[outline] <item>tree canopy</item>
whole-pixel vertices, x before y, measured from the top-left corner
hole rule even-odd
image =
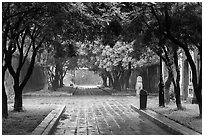
[[[44,66],[48,66],[53,70],[51,75],[55,73],[55,83],[60,83],[59,80],[66,68],[70,67],[70,62],[76,62],[72,67],[81,67],[85,66],[99,71],[105,73],[118,83],[124,83],[121,79],[129,76],[132,68],[154,62],[158,60],[158,55],[165,60],[165,52],[174,49],[178,50],[180,48],[184,51],[192,71],[194,89],[199,102],[202,102],[201,95],[202,81],[201,77],[202,72],[200,67],[199,75],[196,69],[196,65],[190,53],[190,50],[196,50],[201,58],[202,54],[202,4],[198,2],[106,2],[59,2],[55,3],[49,2],[2,2],[2,47],[3,79],[6,70],[8,69],[14,79],[14,89],[16,96],[14,109],[18,110],[22,108],[22,90],[30,77],[34,66],[36,57],[39,59],[36,61]],[[19,81],[21,71],[26,59],[30,60],[30,65],[23,81]],[[12,58],[15,54],[19,55],[19,59],[17,69],[13,69]],[[169,52],[170,56],[176,57],[177,52]],[[202,58],[200,60],[202,64]]]

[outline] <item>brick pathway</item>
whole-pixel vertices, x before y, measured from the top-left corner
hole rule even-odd
[[[134,111],[130,108],[130,104],[132,101],[133,97],[120,96],[71,96],[73,97],[68,97],[61,99],[61,103],[64,103],[66,106],[66,110],[61,117],[53,134],[56,135],[145,135],[171,134],[161,128]]]

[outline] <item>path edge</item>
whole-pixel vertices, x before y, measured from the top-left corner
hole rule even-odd
[[[54,129],[56,126],[57,122],[58,122],[60,117],[65,110],[66,106],[64,105],[58,105],[58,107],[57,108],[52,110],[44,119],[34,130],[31,134],[32,135],[48,135],[52,134]]]
[[[143,115],[150,120],[159,126],[166,129],[168,131],[173,134],[180,135],[202,135],[202,134],[182,125],[174,121],[169,119],[162,115],[150,110],[142,110],[133,105],[130,105],[133,110]]]

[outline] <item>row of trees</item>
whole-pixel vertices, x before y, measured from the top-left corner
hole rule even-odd
[[[157,59],[156,54],[161,57],[168,67],[169,77],[165,84],[168,91],[169,83],[173,82],[176,95],[177,103],[178,108],[182,108],[180,101],[180,89],[179,84],[180,78],[179,74],[178,58],[179,52],[183,52],[186,56],[192,71],[192,75],[194,91],[199,104],[200,114],[202,114],[202,98],[201,94],[202,86],[202,77],[201,64],[199,74],[197,72],[196,65],[190,53],[190,49],[196,49],[201,57],[202,53],[201,47],[202,43],[202,11],[202,5],[199,3],[131,3],[127,2],[121,3],[100,3],[96,2],[92,3],[86,3],[2,3],[2,23],[3,67],[2,71],[3,79],[3,89],[2,93],[3,99],[3,116],[7,117],[7,105],[6,94],[4,86],[4,81],[5,71],[9,70],[14,80],[14,87],[15,97],[14,110],[18,111],[22,111],[22,91],[32,72],[34,65],[36,56],[39,55],[39,60],[44,66],[49,75],[50,82],[55,89],[62,86],[63,77],[65,73],[70,57],[77,55],[76,59],[78,63],[73,66],[86,66],[101,73],[102,78],[109,77],[110,85],[119,90],[124,89],[128,87],[128,81],[132,68],[146,63],[150,63]],[[30,66],[23,81],[19,81],[21,69],[26,59],[30,59]],[[16,70],[12,65],[12,57],[15,53],[19,55],[19,61]],[[174,75],[173,70],[176,69],[176,78]],[[45,61],[42,61],[44,57]]]
[[[201,32],[202,24],[201,26],[202,18],[202,12],[201,14],[202,7],[200,3],[145,3],[137,6],[142,12],[142,18],[140,13],[140,15],[136,16],[138,20],[140,20],[145,31],[146,38],[144,42],[148,42],[148,46],[154,47],[152,48],[157,50],[155,51],[165,62],[168,67],[169,73],[169,78],[166,84],[173,82],[174,86],[174,90],[176,97],[176,102],[178,109],[182,108],[180,100],[180,69],[178,63],[178,58],[179,52],[183,52],[186,56],[189,64],[192,71],[192,78],[194,90],[199,106],[200,114],[202,114],[202,97],[201,93],[202,89],[202,79],[201,77],[202,71],[201,67],[196,69],[196,63],[193,59],[193,56],[189,53],[192,49],[197,51],[199,56],[201,57],[202,53],[201,47],[202,43],[202,30]],[[173,67],[176,72],[176,77],[173,76]],[[201,58],[200,64],[202,64],[202,60]],[[138,14],[138,12],[135,13]]]
[[[54,88],[60,86],[60,77],[65,76],[61,72],[62,66],[68,62],[63,59],[74,56],[73,50],[73,46],[71,44],[72,41],[82,41],[86,39],[92,39],[95,37],[94,33],[100,33],[101,26],[103,26],[103,22],[99,20],[90,14],[91,10],[87,11],[85,4],[79,3],[22,3],[18,2],[15,3],[7,2],[2,3],[2,62],[2,87],[2,98],[3,96],[2,102],[3,106],[2,108],[3,118],[8,116],[7,102],[7,98],[5,90],[4,82],[5,78],[5,72],[8,70],[12,77],[13,77],[14,83],[13,87],[15,95],[14,104],[14,111],[22,111],[22,91],[31,75],[34,67],[37,55],[42,56],[45,50],[48,55],[52,55],[51,60],[49,56],[45,57],[44,58],[49,58],[49,62],[45,61],[44,63],[47,63],[45,69],[49,69],[56,68],[51,72],[55,71],[53,83]],[[26,74],[22,81],[20,81],[21,69],[27,59],[30,63]],[[17,66],[14,66],[12,62],[13,55],[19,55]],[[43,58],[38,58],[42,61]],[[43,64],[44,61],[39,62]],[[49,63],[53,61],[55,63]],[[50,74],[51,76],[54,74]]]
[[[202,114],[202,97],[201,93],[202,89],[202,65],[201,67],[202,61],[200,57],[200,62],[199,68],[196,68],[197,64],[193,59],[194,57],[190,53],[192,50],[194,53],[198,53],[198,56],[202,57],[202,47],[201,49],[202,41],[202,23],[202,7],[201,3],[115,3],[114,7],[115,15],[109,23],[107,30],[104,37],[101,38],[102,45],[110,45],[106,46],[108,50],[104,47],[100,52],[101,59],[97,66],[104,69],[101,70],[103,78],[108,75],[107,70],[114,70],[116,73],[111,77],[109,78],[111,83],[114,83],[113,77],[116,81],[122,77],[123,67],[123,59],[129,58],[133,57],[142,64],[143,57],[154,57],[152,56],[142,54],[147,52],[148,50],[152,51],[160,57],[165,63],[168,69],[168,73],[169,73],[167,81],[165,83],[165,90],[169,91],[170,84],[173,83],[176,100],[176,104],[178,109],[182,109],[180,97],[180,69],[178,61],[180,53],[185,55],[192,71],[192,79],[194,91],[199,105],[200,114]],[[117,53],[117,43],[120,41],[125,43],[124,45],[120,44],[120,49],[123,49],[124,47],[128,47],[128,43],[133,42],[134,53],[125,56],[124,58],[122,52],[120,53],[121,59],[117,60],[117,56],[112,53],[112,49]],[[112,86],[119,90],[124,86],[121,85],[119,86]],[[115,59],[112,62],[112,57]],[[126,50],[127,53],[130,50]],[[112,68],[110,69],[109,64]],[[120,83],[119,81],[115,83]]]
[[[10,73],[14,80],[14,84],[13,89],[14,87],[15,97],[14,110],[19,111],[22,109],[22,91],[32,73],[33,67],[34,67],[35,59],[38,50],[41,46],[46,37],[46,35],[40,30],[44,29],[45,24],[39,20],[40,16],[45,16],[45,13],[43,12],[44,8],[43,6],[38,6],[38,4],[28,3],[24,4],[18,3],[3,3],[2,6],[2,43],[2,56],[3,60],[2,83],[3,89],[2,87],[2,92],[3,116],[7,118],[7,98],[4,85],[5,72],[8,69]],[[28,57],[30,60],[30,65],[26,74],[23,80],[24,81],[20,81],[20,73],[23,65]],[[19,56],[18,64],[16,68],[12,65],[12,58],[14,54],[18,54]],[[39,8],[43,8],[40,11]]]
[[[94,41],[94,42],[81,45],[79,50],[80,55],[84,57],[83,60],[86,56],[86,61],[84,61],[84,65],[90,69],[91,70],[98,72],[102,78],[104,87],[108,85],[114,89],[119,90],[117,91],[125,90],[130,87],[129,86],[129,80],[132,70],[143,65],[151,63],[159,59],[158,58],[149,48],[147,51],[142,50],[144,51],[142,52],[146,52],[140,56],[136,58],[135,56],[138,55],[133,49],[135,41],[134,41],[130,43],[126,42],[118,41],[111,47],[108,45],[105,46],[101,41]],[[107,78],[109,79],[109,83],[107,83]],[[141,52],[137,52],[140,53],[141,55]]]

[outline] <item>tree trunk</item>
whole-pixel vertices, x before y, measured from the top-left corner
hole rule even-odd
[[[189,48],[188,50],[188,45],[186,45],[181,42],[174,37],[170,34],[168,34],[164,36],[168,37],[167,38],[177,45],[183,49],[187,58],[187,59],[192,71],[192,80],[195,96],[196,94],[196,98],[198,102],[199,108],[200,116],[202,116],[202,96],[201,92],[202,90],[203,89],[199,88],[199,85],[197,81],[197,72],[195,64],[190,53]],[[202,52],[200,52],[200,55],[202,55]]]
[[[120,91],[121,91],[121,87],[119,78],[117,77],[115,77],[113,83],[113,89]]]
[[[126,88],[129,88],[129,81],[131,74],[131,62],[129,62],[128,67],[127,73],[126,84]]]
[[[54,90],[58,90],[56,89],[59,88],[59,79],[58,75],[55,75],[53,83],[53,85],[52,85]]]
[[[174,85],[174,89],[176,101],[177,110],[178,109],[180,110],[183,109],[181,104],[180,93],[180,88],[179,83],[175,82],[173,83],[175,83]]]
[[[191,66],[192,74],[192,80],[194,91],[197,101],[199,108],[200,116],[202,116],[202,92],[201,94],[202,88],[202,80],[198,80],[197,71],[196,66],[195,68],[195,64],[192,63],[194,62],[189,62],[190,66]],[[199,70],[202,71],[202,70],[203,69]],[[202,77],[202,76],[203,75],[199,76]]]
[[[60,78],[60,83],[59,87],[63,87],[64,83],[63,82],[63,78]]]
[[[131,74],[131,70],[127,70],[124,72],[124,76],[122,78],[124,79],[121,81],[121,85],[123,88],[123,90],[127,90],[128,87],[129,89],[129,79]]]
[[[122,74],[121,75],[119,79],[119,83],[121,88],[121,90],[126,90],[126,86],[125,83],[126,85],[125,80],[125,71],[120,73]]]
[[[200,117],[202,117],[202,93],[201,95],[202,91],[202,50],[200,53],[200,62],[198,63],[200,63],[199,67],[200,65],[199,71],[200,75],[199,76],[199,83],[197,87],[197,88],[194,89],[198,92],[197,93],[196,97],[198,101],[199,99],[198,103],[199,107]]]
[[[5,73],[6,71],[5,66],[3,66],[2,71],[2,116],[3,118],[7,118],[8,116],[8,110],[7,97],[5,89],[4,80],[5,82]]]
[[[201,93],[202,89],[201,89],[198,87],[193,90],[195,90],[198,92],[195,92],[196,97],[198,101],[198,103],[200,115],[202,118],[202,94]]]
[[[179,109],[183,109],[181,104],[180,91],[180,71],[178,63],[178,58],[177,49],[175,49],[174,54],[174,61],[177,75],[176,76],[176,82],[174,88],[175,95],[177,108]]]
[[[64,79],[63,72],[63,66],[60,62],[59,68],[60,66],[59,71],[59,76],[60,78],[59,83],[59,87],[63,87],[64,86],[63,79]]]
[[[3,118],[7,118],[8,116],[8,110],[7,97],[5,89],[4,81],[3,83],[2,88],[2,116]]]
[[[63,80],[64,79],[63,74],[63,73],[60,69],[59,76],[59,86],[60,88],[64,86]]]
[[[44,67],[44,68],[45,82],[43,90],[44,88],[44,90],[48,90],[49,86],[48,73],[47,67]],[[46,64],[46,66],[47,66],[47,65]]]
[[[5,63],[2,67],[2,116],[3,118],[7,118],[8,116],[8,107],[7,96],[4,83],[5,81],[5,75],[7,68],[6,64]],[[8,42],[7,40],[10,23],[11,22],[7,22],[5,25],[5,29],[2,34],[2,54],[1,52],[2,56],[2,64],[7,62],[3,61],[5,60],[6,48],[7,42]]]
[[[103,86],[106,87],[107,87],[107,76],[104,74],[101,75],[103,82]]]
[[[17,112],[23,111],[22,104],[23,103],[22,100],[22,91],[23,89],[19,87],[19,85],[14,83],[14,87],[13,85],[15,94],[14,101],[14,111],[19,111]]]
[[[109,87],[113,87],[113,79],[111,74],[109,73],[111,72],[107,72],[107,73],[109,80]]]
[[[60,87],[60,81],[59,68],[59,64],[57,61],[56,65],[55,74],[53,84],[53,89],[55,90]]]
[[[165,96],[165,100],[166,104],[170,103],[170,93],[169,92],[172,81],[173,76],[171,71],[168,71],[168,77],[166,81],[165,82],[164,88]]]

